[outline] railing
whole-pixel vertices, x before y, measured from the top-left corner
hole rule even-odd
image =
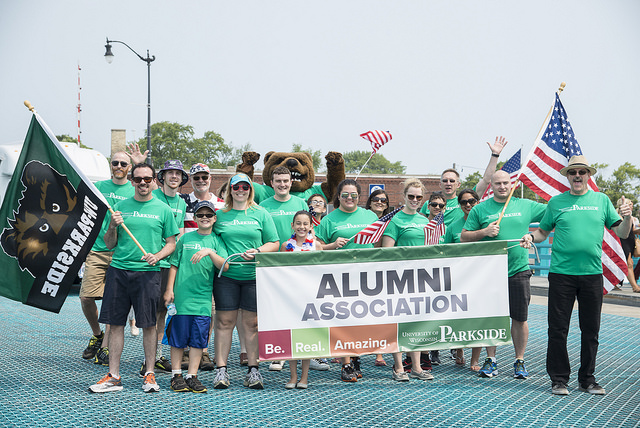
[[[545,277],[548,276],[551,258],[551,248],[554,234],[552,231],[548,237],[544,242],[535,244],[537,249],[538,257],[536,257],[536,253],[533,248],[529,250],[529,254],[530,266],[535,276],[541,276]],[[532,223],[529,229],[532,231],[537,229],[540,223]]]

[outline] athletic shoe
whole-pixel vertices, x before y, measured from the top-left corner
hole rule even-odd
[[[360,367],[360,358],[358,357],[352,357],[351,362],[352,360],[353,369],[355,374],[358,379],[361,379],[363,376]]]
[[[412,361],[411,357],[407,355],[403,361],[403,366],[404,372],[409,373],[411,372],[412,368]]]
[[[329,364],[319,359],[311,359],[309,368],[313,370],[324,371],[329,370],[330,367]]]
[[[175,374],[171,379],[171,389],[176,392],[188,392],[189,388],[184,378],[181,374]]]
[[[586,384],[580,385],[579,390],[590,394],[597,395],[605,395],[606,393],[605,389],[603,387],[596,383],[592,383],[590,384]]]
[[[411,372],[408,376],[411,378],[422,380],[432,380],[435,378],[434,377],[430,371],[424,370],[419,373],[413,372]]]
[[[399,372],[399,373],[395,371],[395,367],[396,366],[392,367],[392,379],[395,381],[403,382],[407,382],[409,381],[409,377],[408,373],[404,372]]]
[[[341,380],[345,382],[357,382],[357,377],[351,364],[346,364],[342,366],[341,375]]]
[[[208,353],[203,353],[201,359],[199,367],[200,370],[205,371],[212,371],[216,368],[214,363],[212,362]]]
[[[82,359],[93,359],[101,347],[104,336],[103,332],[98,336],[92,335],[92,336],[87,347],[83,352]]]
[[[450,357],[452,360],[456,360],[457,356],[456,351],[456,349],[450,349]]]
[[[244,386],[253,389],[262,389],[264,388],[262,375],[260,373],[257,368],[252,368],[250,372],[246,376],[244,382]]]
[[[440,365],[441,363],[439,356],[439,352],[437,349],[436,351],[432,351],[430,352],[430,356],[431,364],[435,366],[436,365]]]
[[[139,372],[139,376],[142,378],[144,378],[146,373],[146,363],[143,361],[141,368]]]
[[[154,367],[154,368],[160,372],[169,373],[172,371],[170,361],[163,356],[160,357],[160,358],[156,360]]]
[[[497,363],[493,362],[491,358],[486,358],[483,367],[479,370],[478,375],[480,377],[486,378],[490,378],[498,375]]]
[[[142,388],[144,392],[148,393],[151,392],[157,392],[159,391],[159,387],[155,380],[155,376],[154,373],[149,373],[145,374]]]
[[[121,391],[123,388],[121,378],[117,379],[110,374],[112,373],[109,373],[105,376],[95,384],[89,387],[89,391],[95,393],[100,393],[116,391]]]
[[[100,348],[100,349],[96,354],[93,360],[93,363],[105,366],[109,366],[109,351],[107,347],[103,347],[105,348]]]
[[[561,382],[556,382],[552,383],[552,394],[557,395],[569,395],[569,392],[567,388],[566,384],[565,384]]]
[[[197,376],[192,376],[190,377],[185,379],[185,381],[190,391],[196,393],[205,393],[207,392],[207,388],[197,379]]]
[[[529,375],[528,371],[526,369],[525,365],[524,360],[518,359],[514,362],[514,378],[519,379],[527,379]]]
[[[226,368],[220,368],[216,369],[216,376],[214,380],[214,389],[224,389],[228,388],[230,384],[229,380],[229,376],[227,372]]]
[[[271,371],[280,371],[283,369],[284,361],[274,361],[270,363],[268,370]]]
[[[430,359],[428,354],[425,354],[421,353],[420,360],[420,365],[422,369],[422,370],[426,370],[431,371],[432,369],[432,362]]]
[[[182,360],[181,363],[181,369],[184,370],[188,370],[189,360],[189,350],[185,350],[183,354]]]

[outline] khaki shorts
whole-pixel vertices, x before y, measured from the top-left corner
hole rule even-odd
[[[107,269],[111,263],[113,252],[100,252],[90,251],[85,261],[85,269],[79,294],[79,297],[85,297],[98,299],[102,299],[104,291],[105,281],[105,276]]]

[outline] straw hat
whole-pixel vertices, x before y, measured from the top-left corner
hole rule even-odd
[[[560,173],[565,176],[567,176],[567,172],[571,169],[575,169],[582,168],[587,169],[593,176],[597,171],[596,169],[590,166],[585,156],[583,155],[575,155],[570,158],[568,165],[560,170]]]

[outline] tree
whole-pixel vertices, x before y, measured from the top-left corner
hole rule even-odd
[[[56,135],[57,140],[60,142],[65,142],[78,143],[77,139],[72,137],[67,134],[62,134],[60,135]],[[88,149],[92,149],[91,147],[84,145],[81,141],[79,144],[80,149],[81,148]]]
[[[480,172],[476,171],[471,174],[468,175],[465,179],[461,181],[461,184],[460,189],[464,189],[466,188],[473,189],[478,183],[482,177],[482,173],[481,175]]]
[[[367,164],[362,172],[366,174],[404,174],[407,168],[399,161],[393,163],[377,152]],[[345,165],[345,173],[358,173],[365,163],[371,154],[369,151],[356,150],[343,153]]]
[[[252,147],[250,143],[247,143],[239,147],[234,147],[231,144],[232,150],[224,154],[221,158],[221,163],[225,166],[236,166],[242,162],[242,154],[246,151],[253,151]]]
[[[626,162],[613,171],[612,176],[608,178],[604,178],[603,171],[607,169],[610,165],[596,163],[592,166],[599,171],[595,174],[594,179],[600,191],[606,194],[615,206],[618,200],[623,196],[631,200],[636,204],[640,195],[640,169],[628,162]]]
[[[311,155],[313,161],[314,171],[317,173],[321,173],[325,171],[327,166],[323,163],[322,152],[319,150],[314,150],[310,148],[302,149],[302,145],[295,142],[292,146],[291,152],[305,152]]]

